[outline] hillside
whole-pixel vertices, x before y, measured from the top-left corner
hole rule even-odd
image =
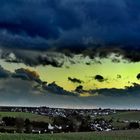
[[[44,116],[30,113],[18,112],[0,112],[0,118],[5,117],[19,117],[25,119],[27,118],[31,120],[32,121],[38,121],[41,122],[39,121],[47,122],[51,122],[51,120],[48,116]]]
[[[132,121],[130,120],[135,121],[139,121],[140,119],[140,111],[129,111],[125,112],[119,112],[115,114],[102,117],[106,119],[110,119],[113,118],[115,120],[125,120]]]

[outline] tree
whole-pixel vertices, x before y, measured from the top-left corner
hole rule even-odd
[[[109,121],[109,123],[113,123],[113,118],[114,120],[113,116]],[[118,120],[117,119],[117,121],[118,121]]]
[[[5,124],[7,126],[15,126],[15,121],[16,119],[12,117],[3,117],[2,120]]]
[[[130,122],[129,125],[129,129],[138,129],[140,127],[139,124],[140,123],[134,122]]]
[[[16,123],[16,128],[18,133],[22,133],[23,132],[24,124],[24,120],[21,118],[16,118],[15,125]]]
[[[68,118],[70,122],[72,127],[72,131],[77,132],[79,131],[82,123],[82,117],[78,114],[76,112],[72,114],[73,115],[68,117]]]
[[[87,132],[91,130],[90,127],[91,117],[88,115],[84,117],[83,116],[80,128],[80,131]]]
[[[29,119],[26,119],[25,122],[25,129],[26,133],[31,133],[32,131],[32,127],[31,123]]]

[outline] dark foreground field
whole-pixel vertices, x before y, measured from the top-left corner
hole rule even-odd
[[[0,140],[140,140],[140,130],[137,130],[133,131],[123,131],[105,132],[99,133],[95,132],[89,133],[75,133],[59,134],[51,134],[39,135],[35,135],[29,134],[31,135],[23,134],[0,134]]]

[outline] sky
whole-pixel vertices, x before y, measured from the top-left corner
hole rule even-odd
[[[0,96],[0,105],[18,105],[37,106],[44,105],[54,107],[85,108],[96,108],[100,107],[105,108],[140,108],[140,68],[140,41],[140,0],[116,0],[118,1],[110,0],[41,0],[1,0],[0,3]]]

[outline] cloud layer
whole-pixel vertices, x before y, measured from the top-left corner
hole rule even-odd
[[[50,65],[56,68],[60,68],[64,66],[68,66],[81,63],[89,66],[94,63],[102,64],[100,60],[104,58],[109,58],[114,63],[124,62],[131,63],[140,62],[140,18],[140,0],[119,0],[115,1],[111,0],[45,0],[36,1],[38,0],[0,0],[0,59],[10,63],[24,63],[25,65],[33,67],[43,65]],[[90,104],[100,104],[105,105],[110,101],[122,104],[119,100],[122,98],[132,99],[139,97],[140,85],[134,83],[131,87],[127,87],[124,89],[112,89],[84,90],[83,83],[81,79],[69,75],[68,80],[72,83],[77,84],[77,87],[74,93],[66,91],[54,82],[49,84],[43,81],[41,81],[39,76],[36,72],[26,69],[21,68],[12,73],[0,67],[0,92],[1,96],[0,100],[7,102],[11,99],[13,101],[20,101],[22,99],[30,102],[32,98],[36,102],[49,102],[49,95],[53,95],[57,96],[62,95],[61,98],[67,97],[69,94],[69,98],[73,99],[72,104],[78,97],[82,101],[81,95],[88,92],[91,97],[86,97]],[[93,75],[93,79],[97,81],[101,84],[108,80],[100,73],[97,75]],[[117,78],[121,80],[122,76],[118,74]],[[140,79],[139,73],[135,78]],[[82,104],[86,104],[85,100]]]
[[[26,1],[14,0],[12,1],[8,0],[6,1],[2,0],[0,3],[0,47],[6,49],[2,55],[2,58],[9,62],[15,62],[17,63],[21,62],[31,66],[44,65],[51,65],[55,67],[62,67],[67,57],[73,57],[73,54],[81,54],[84,56],[88,56],[93,59],[98,56],[101,58],[107,57],[110,53],[114,52],[122,56],[123,58],[132,62],[136,62],[140,61],[140,57],[139,53],[140,49],[139,45],[140,35],[140,26],[139,28],[140,20],[140,2],[137,0],[135,2],[132,0],[119,0],[115,1],[109,0],[70,0],[72,1],[64,0],[59,0],[59,2],[56,0]],[[113,62],[119,62],[120,60],[116,59],[112,59]],[[8,49],[12,50],[12,54],[7,52]],[[22,49],[23,51],[17,50],[12,48]],[[44,51],[49,51],[52,53],[44,53]],[[33,50],[39,50],[38,54]],[[25,51],[26,49],[31,51]],[[87,62],[87,65],[91,64]]]
[[[140,4],[139,0],[134,1],[132,0],[119,0],[115,1],[109,0],[86,0],[70,0],[72,1],[64,0],[60,0],[59,2],[56,0],[30,1],[26,1],[12,0],[14,1],[6,0],[8,1],[1,0],[0,3],[0,45],[7,47],[33,48],[47,48],[55,44],[62,46],[70,46],[79,44],[84,45],[95,43],[100,43],[135,44],[139,44],[140,30],[139,24],[140,12]]]
[[[132,108],[139,107],[139,102],[140,92],[139,94],[140,89],[140,85],[135,83],[131,86],[124,89],[103,89],[85,90],[84,91],[83,86],[79,85],[75,90],[76,91],[70,92],[65,90],[54,82],[49,84],[47,82],[41,81],[39,75],[34,71],[33,71],[26,69],[21,68],[16,70],[13,73],[6,70],[1,67],[0,68],[0,100],[1,104],[0,105],[25,105],[29,106],[34,105],[32,106],[45,105],[55,107],[66,107],[79,108],[83,107],[88,108],[100,107],[125,108]],[[90,96],[85,97],[81,97],[87,92]]]

